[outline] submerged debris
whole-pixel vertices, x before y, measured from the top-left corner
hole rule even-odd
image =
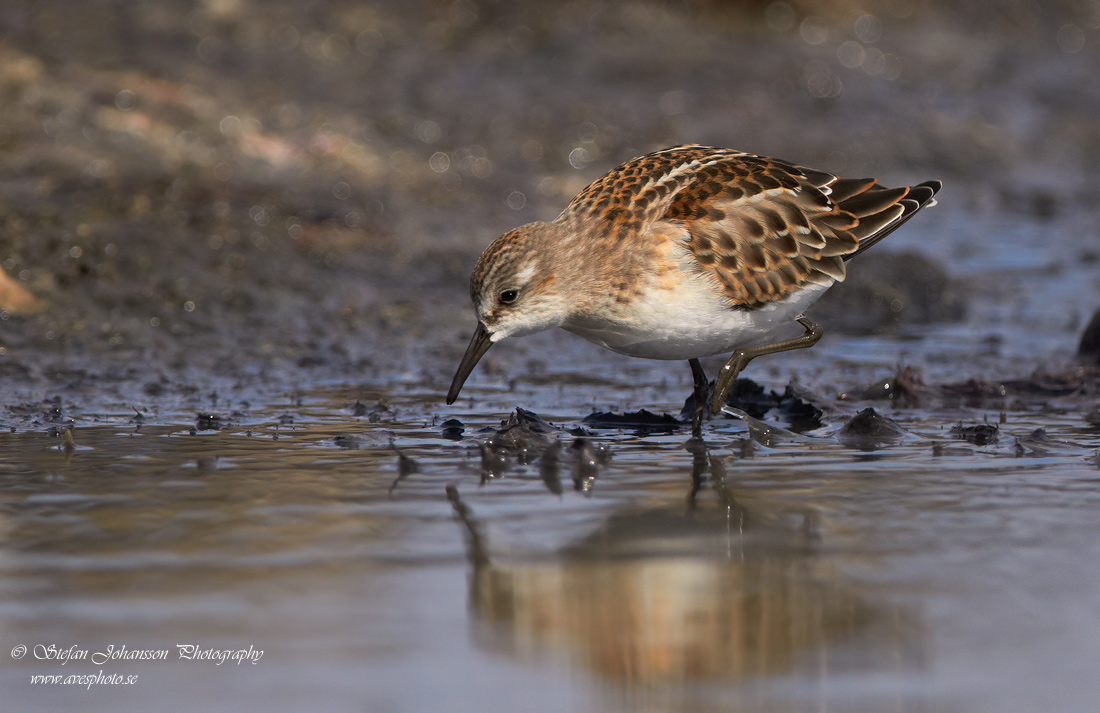
[[[493,435],[478,444],[480,455],[480,474],[483,482],[502,475],[510,468],[512,456],[521,464],[529,464],[538,459],[548,448],[557,443],[557,437],[565,432],[553,426],[542,419],[535,413],[518,407]]]
[[[670,433],[682,427],[683,423],[676,418],[668,414],[655,414],[645,409],[641,409],[634,412],[619,414],[608,412],[595,412],[585,417],[582,421],[582,425],[596,429],[633,429],[641,434],[662,433]]]
[[[825,411],[814,403],[820,398],[795,383],[788,384],[782,394],[765,388],[748,378],[737,378],[724,404],[735,412],[740,411],[755,419],[762,419],[771,412],[775,417],[787,423],[791,430],[798,433],[815,430],[823,425],[821,418]],[[690,421],[695,408],[694,393],[686,399],[679,417],[685,421]]]
[[[478,443],[480,458],[480,475],[483,482],[502,476],[512,467],[513,461],[525,466],[538,460],[540,476],[549,491],[560,495],[562,491],[562,467],[572,468],[572,478],[576,490],[587,492],[602,468],[610,459],[611,453],[608,448],[585,437],[576,437],[567,449],[562,447],[561,436],[572,434],[553,426],[531,411],[517,408],[493,435]],[[449,427],[461,429],[461,424],[457,425]]]
[[[981,446],[995,444],[999,438],[998,434],[999,430],[997,425],[991,424],[986,424],[964,425],[961,422],[951,428],[951,435],[958,440],[963,440],[976,445]]]
[[[31,425],[38,426],[46,423],[59,424],[60,428],[71,428],[74,424],[74,420],[64,408],[60,397],[56,396],[36,403],[21,403],[9,405],[8,410],[13,417],[20,418],[24,421],[29,421]],[[52,426],[55,431],[59,426]],[[59,430],[54,435],[60,435]]]
[[[199,431],[216,431],[222,428],[221,416],[212,413],[200,412],[196,416],[196,422],[195,429]]]

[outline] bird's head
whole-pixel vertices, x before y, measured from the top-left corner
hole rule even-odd
[[[507,337],[531,334],[564,324],[572,306],[562,291],[559,276],[550,266],[558,261],[554,253],[556,224],[535,222],[510,231],[493,242],[482,254],[471,276],[471,295],[478,318],[478,325],[455,375],[447,397],[447,404],[453,403],[473,368],[492,344]]]

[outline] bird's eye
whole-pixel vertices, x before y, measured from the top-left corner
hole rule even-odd
[[[510,304],[514,302],[518,297],[518,291],[514,289],[510,289],[502,292],[499,297],[501,303],[506,304]]]

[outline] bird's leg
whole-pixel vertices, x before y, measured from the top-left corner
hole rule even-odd
[[[694,411],[692,419],[692,439],[702,439],[701,429],[704,412],[708,398],[709,388],[709,382],[698,360],[692,357],[689,361],[694,383]]]
[[[816,323],[803,317],[796,320],[804,327],[805,332],[802,336],[770,344],[736,350],[720,371],[711,402],[711,411],[715,414],[719,413],[736,378],[751,360],[759,356],[810,347],[817,343],[823,334],[823,329]]]

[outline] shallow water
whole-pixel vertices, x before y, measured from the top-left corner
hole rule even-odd
[[[409,383],[380,393],[364,387],[323,386],[240,411],[230,399],[212,404],[224,420],[217,431],[195,430],[177,414],[135,420],[133,412],[79,413],[71,446],[36,429],[2,434],[3,613],[7,639],[33,652],[2,667],[3,686],[21,706],[60,711],[88,703],[163,708],[166,696],[181,696],[188,708],[215,708],[230,695],[250,709],[308,707],[378,710],[1002,710],[1083,710],[1098,692],[1090,664],[1100,652],[1100,573],[1088,564],[1100,558],[1098,433],[1073,414],[1010,412],[993,444],[978,446],[951,437],[950,425],[998,419],[998,413],[890,409],[888,414],[908,433],[895,444],[872,450],[849,449],[835,439],[842,415],[812,434],[754,442],[745,424],[732,418],[709,425],[706,450],[685,447],[686,433],[595,432],[589,440],[609,453],[579,458],[565,433],[558,459],[483,463],[477,440],[500,424],[497,406],[516,397],[475,388],[458,404],[464,440],[443,438],[439,405],[425,409],[423,389]],[[105,652],[109,645],[170,650],[169,661],[34,661],[34,644]],[[255,665],[177,660],[177,644],[264,651]],[[32,674],[96,674],[139,675],[135,686],[29,686]],[[545,384],[523,398],[539,404],[581,387]],[[652,408],[675,411],[675,388],[665,388]],[[355,408],[385,398],[384,410]]]

